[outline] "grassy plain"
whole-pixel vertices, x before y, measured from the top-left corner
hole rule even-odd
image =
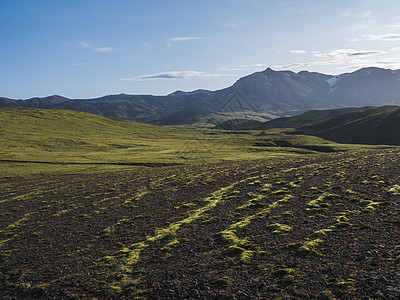
[[[28,178],[40,176],[97,172],[107,170],[120,170],[142,165],[151,166],[213,162],[246,159],[257,159],[273,156],[305,154],[309,153],[357,149],[373,148],[372,146],[344,145],[331,142],[320,138],[302,135],[287,135],[273,129],[260,137],[261,131],[244,131],[236,132],[216,130],[203,130],[197,131],[162,127],[121,119],[111,119],[80,112],[64,110],[53,110],[0,107],[0,178]]]

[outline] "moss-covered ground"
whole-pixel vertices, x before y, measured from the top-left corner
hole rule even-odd
[[[141,166],[126,170],[30,179],[3,179],[0,183],[0,299],[75,299],[108,298],[123,299],[141,298],[148,299],[368,299],[400,299],[400,194],[400,151],[394,148],[385,150],[363,150],[332,153],[274,157],[259,159],[150,168]]]
[[[198,131],[161,127],[120,119],[110,119],[86,113],[64,110],[51,110],[8,107],[0,107],[0,178],[11,179],[32,178],[73,174],[92,173],[132,169],[138,166],[160,166],[228,161],[246,159],[258,159],[273,156],[286,156],[301,155],[319,152],[328,152],[374,148],[382,148],[379,146],[342,145],[311,136],[284,134],[276,130],[260,135],[260,131],[229,132],[218,130],[205,129]]]

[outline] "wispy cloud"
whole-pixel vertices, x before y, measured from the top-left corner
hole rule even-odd
[[[87,42],[80,42],[80,46],[84,48],[93,48],[91,44]]]
[[[103,47],[99,48],[94,48],[94,51],[99,52],[110,52],[114,50],[113,48],[109,47]]]
[[[387,26],[390,28],[397,29],[400,29],[400,24],[398,23],[397,24],[393,24]]]
[[[391,59],[386,60],[375,61],[367,59],[361,59],[349,60],[345,62],[343,61],[328,60],[322,61],[315,61],[294,63],[285,65],[277,65],[271,67],[279,70],[285,69],[302,68],[300,69],[308,68],[325,66],[336,67],[337,70],[356,70],[365,67],[382,67],[386,68],[388,67],[393,69],[400,68],[400,60],[391,58]]]
[[[372,15],[372,11],[370,10],[366,10],[368,11],[361,12],[355,15],[358,18],[367,18],[371,16]]]
[[[400,60],[392,59],[390,59],[386,61],[363,61],[357,62],[353,64],[345,64],[336,68],[339,70],[350,70],[350,71],[359,69],[365,67],[376,67],[387,68],[396,69],[400,67]]]
[[[358,42],[364,40],[361,38],[347,38],[344,40],[351,42]]]
[[[339,16],[353,20],[354,20],[354,24],[349,25],[343,28],[342,31],[357,31],[371,28],[376,22],[376,21],[370,18],[373,14],[371,10],[369,10],[358,12],[354,12],[351,10],[346,10]]]
[[[273,66],[273,68],[280,69],[300,69],[326,66],[332,68],[336,68],[336,70],[355,70],[364,67],[376,66],[377,67],[387,67],[396,68],[400,67],[400,59],[387,57],[388,52],[377,50],[366,50],[344,49],[338,49],[326,52],[314,52],[315,59],[307,62],[298,62],[290,64]],[[392,51],[396,51],[397,48],[400,52],[400,47],[395,48],[392,48]]]
[[[354,13],[350,8],[349,10],[345,10],[341,15],[342,17],[351,18],[360,18],[362,19],[370,17],[372,15],[372,11],[370,10]]]
[[[389,41],[400,41],[400,34],[385,34],[383,35],[364,35],[365,39],[372,40]]]
[[[101,52],[102,53],[106,52],[110,52],[114,50],[114,48],[110,47],[95,47],[91,44],[87,42],[80,42],[80,46],[84,48],[91,49],[97,52]]]
[[[308,52],[305,50],[289,50],[290,53],[295,54],[305,54]]]
[[[360,21],[354,24],[347,26],[342,29],[342,31],[358,31],[366,29],[369,29],[376,24],[376,21],[374,20],[360,20]]]
[[[329,52],[317,53],[313,54],[317,57],[324,58],[328,58],[338,60],[342,60],[348,58],[360,57],[364,57],[379,54],[383,54],[387,53],[385,51],[375,50],[365,50],[345,49],[337,49],[339,50],[334,50]]]
[[[354,70],[358,67],[378,66],[385,67],[390,66],[392,67],[400,65],[400,59],[388,59],[387,56],[388,52],[379,50],[337,49],[323,52],[321,51],[309,52],[302,50],[295,49],[288,51],[295,54],[302,54],[306,53],[314,55],[309,61],[300,61],[288,64],[278,65],[268,65],[273,68],[280,70],[295,69],[299,70],[310,69],[319,69],[322,67],[327,67],[331,69],[341,70],[340,69]],[[251,65],[241,65],[230,68],[220,68],[225,71],[236,71],[240,72],[247,71],[260,71],[268,66],[264,64],[255,64]],[[395,47],[392,51],[396,51]]]
[[[286,69],[302,67],[301,68],[307,67],[320,66],[324,66],[337,65],[338,63],[337,61],[329,60],[326,60],[322,61],[318,61],[300,62],[283,65],[278,65],[272,66],[273,68],[280,69]]]
[[[339,16],[343,17],[347,17],[345,18],[352,17],[353,15],[353,14],[352,10],[348,9],[349,10],[345,10],[344,12],[341,12],[343,13]]]
[[[244,64],[232,67],[222,67],[219,69],[226,71],[258,71],[262,69],[265,69],[268,65],[259,63],[261,64]]]
[[[393,51],[400,51],[400,47],[394,47],[390,49]]]
[[[201,40],[205,39],[203,37],[191,36],[186,36],[184,37],[173,37],[168,39],[167,42],[167,47],[170,48],[172,44],[172,43],[177,42],[191,41],[196,40]]]
[[[169,38],[168,41],[171,42],[187,41],[194,40],[201,40],[205,38],[199,37],[187,36],[189,37],[177,37]]]
[[[173,80],[179,79],[202,78],[225,77],[227,77],[238,76],[234,74],[222,74],[210,73],[195,71],[170,71],[168,72],[164,72],[148,75],[142,75],[137,77],[131,78],[123,78],[120,80],[133,81],[158,80]]]

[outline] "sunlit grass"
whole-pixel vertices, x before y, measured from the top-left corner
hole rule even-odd
[[[125,120],[110,119],[86,113],[64,110],[49,110],[8,107],[0,107],[0,178],[20,178],[120,170],[145,165],[182,164],[257,159],[273,156],[296,155],[315,153],[315,146],[327,147],[333,151],[366,148],[371,147],[352,145],[342,145],[314,137],[306,136],[288,135],[276,130],[261,136],[259,130],[233,134],[229,131],[213,130],[201,130],[196,131],[162,127]],[[281,147],[282,143],[289,146]]]

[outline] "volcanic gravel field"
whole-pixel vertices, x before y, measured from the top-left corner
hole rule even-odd
[[[197,165],[147,168],[142,167],[129,171],[0,182],[0,299],[36,298],[41,299],[84,299],[88,298],[125,299],[139,298],[150,299],[372,299],[400,299],[400,150],[392,149],[280,157],[259,160]]]

